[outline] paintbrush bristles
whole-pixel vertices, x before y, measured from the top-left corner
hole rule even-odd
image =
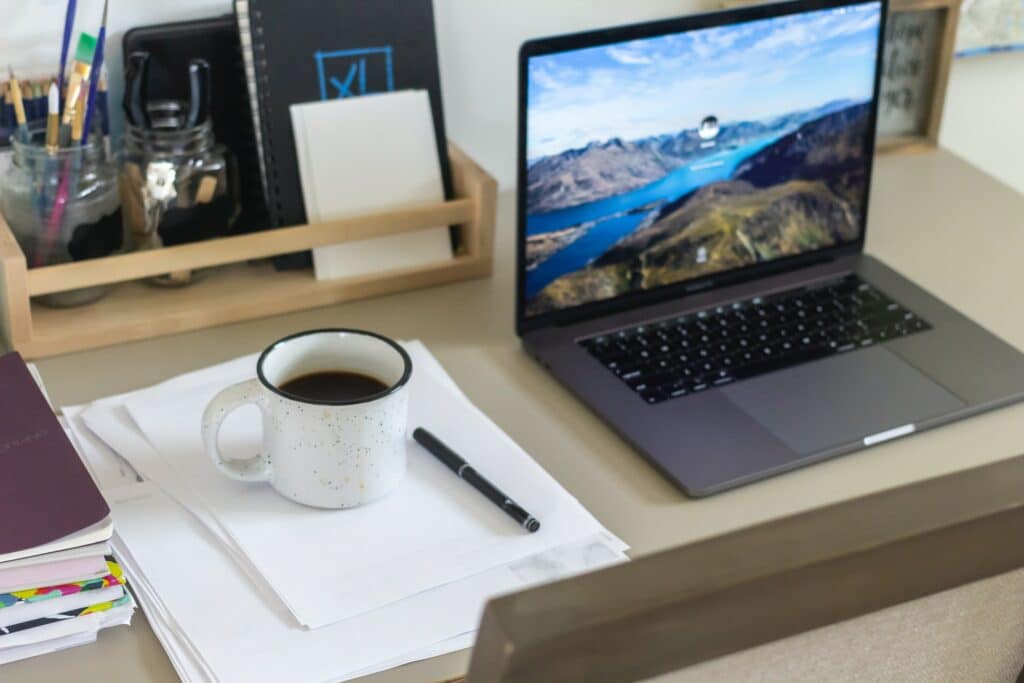
[[[83,82],[89,79],[93,60],[97,44],[97,38],[83,32],[80,36],[75,55],[73,70],[67,87],[66,102],[61,125],[70,125],[75,113],[74,108],[78,101]]]
[[[57,83],[53,82],[50,86],[48,96],[48,111],[45,141],[46,148],[48,152],[53,153],[57,151],[59,143],[59,135],[60,115],[59,111],[60,101]]]
[[[80,95],[82,83],[82,74],[76,71],[72,73],[68,84],[66,100],[62,121],[62,125],[70,125],[75,113],[75,107]]]

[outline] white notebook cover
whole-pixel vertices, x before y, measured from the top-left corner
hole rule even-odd
[[[428,93],[424,90],[414,90],[294,105],[290,106],[307,220],[316,223],[421,203],[445,201]],[[442,227],[313,249],[313,261],[318,281],[384,272],[442,262],[452,257],[448,227]]]

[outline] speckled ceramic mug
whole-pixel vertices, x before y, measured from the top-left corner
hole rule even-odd
[[[221,472],[234,479],[247,482],[267,482],[283,496],[309,506],[335,509],[353,507],[382,498],[398,487],[406,469],[406,433],[408,414],[408,383],[412,370],[411,358],[398,343],[377,334],[358,330],[330,329],[299,333],[274,343],[263,352],[257,363],[257,378],[229,387],[216,396],[206,408],[201,429],[206,451]],[[320,372],[346,372],[358,372],[381,380],[388,389],[353,401],[317,401],[297,398],[279,388],[293,378]],[[262,413],[263,452],[248,459],[234,459],[222,456],[217,442],[221,424],[229,413],[246,404],[256,404]]]

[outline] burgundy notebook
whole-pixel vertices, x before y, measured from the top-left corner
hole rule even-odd
[[[12,352],[0,357],[0,560],[12,554],[36,554],[27,551],[75,534],[104,521],[109,515],[109,508],[18,353]]]

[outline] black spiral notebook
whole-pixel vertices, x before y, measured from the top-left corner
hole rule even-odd
[[[432,0],[234,0],[261,156],[261,165],[271,219],[277,227],[307,223],[289,108],[292,104],[421,88],[429,93],[446,197],[452,197],[451,174],[448,160],[435,35]]]

